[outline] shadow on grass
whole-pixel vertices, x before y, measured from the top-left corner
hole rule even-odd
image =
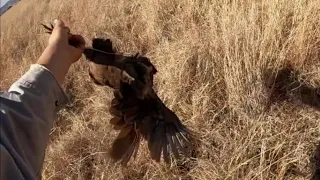
[[[273,104],[273,103],[288,100],[297,100],[301,102],[301,103],[312,107],[318,110],[320,110],[320,87],[312,87],[309,85],[305,83],[299,81],[298,76],[300,75],[298,71],[295,70],[291,67],[287,67],[282,69],[281,69],[276,76],[274,81],[270,98],[270,103]]]
[[[307,105],[320,111],[320,87],[313,87],[303,82],[299,81],[299,76],[301,76],[299,72],[293,68],[289,66],[282,69],[274,76],[274,82],[272,86],[268,86],[271,88],[270,103],[271,104],[283,101],[298,101],[302,104]],[[311,180],[320,180],[320,143],[319,141],[314,154],[310,159],[312,168],[314,172],[312,176]]]

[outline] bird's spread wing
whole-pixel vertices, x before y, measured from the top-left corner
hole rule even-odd
[[[134,144],[134,152],[132,149],[127,147],[120,151],[119,148],[125,145],[119,145],[119,141],[123,142],[131,140],[129,144],[133,144],[134,142],[140,142],[140,135],[148,141],[148,148],[150,152],[151,158],[158,162],[161,160],[161,154],[165,162],[170,162],[172,153],[174,158],[179,159],[181,154],[186,156],[190,144],[191,132],[183,125],[175,114],[163,104],[157,96],[145,99],[131,98],[124,98],[120,91],[114,92],[114,98],[111,103],[109,110],[113,117],[110,122],[113,125],[114,129],[120,130],[119,135],[113,145],[111,151],[111,157],[116,160],[121,160],[124,162],[128,162],[132,156],[133,152],[137,153],[139,146]]]
[[[154,106],[157,106],[153,110],[149,109],[149,115],[144,118],[141,124],[141,132],[142,136],[146,138],[148,142],[148,146],[151,156],[151,158],[157,161],[160,161],[161,153],[165,162],[169,162],[170,158],[169,159],[171,152],[177,160],[179,159],[181,154],[186,157],[189,149],[192,136],[191,131],[184,126],[176,115],[175,113],[174,113],[164,105],[158,97],[156,97],[154,102]]]

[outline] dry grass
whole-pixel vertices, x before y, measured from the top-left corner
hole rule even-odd
[[[56,17],[63,19],[73,32],[82,34],[89,43],[92,37],[109,37],[114,41],[119,51],[131,53],[141,52],[150,57],[160,72],[156,78],[156,88],[161,98],[183,119],[184,123],[198,133],[200,142],[196,158],[179,165],[174,164],[169,167],[164,164],[157,164],[151,161],[145,147],[140,151],[138,160],[131,162],[127,168],[112,164],[106,153],[116,133],[112,131],[108,122],[110,117],[106,110],[111,96],[111,91],[94,85],[88,79],[86,63],[83,59],[71,68],[65,88],[72,102],[60,114],[54,126],[47,151],[43,174],[44,179],[281,179],[310,179],[315,169],[313,154],[320,139],[320,114],[317,102],[307,104],[311,100],[320,102],[313,92],[320,88],[320,0],[254,0],[250,1],[208,0],[90,0],[24,0],[1,17],[1,90],[5,89],[21,75],[39,56],[46,44],[46,37],[39,23],[52,21]],[[291,82],[289,77],[280,78],[280,86],[276,80],[277,74],[291,66],[297,73]]]

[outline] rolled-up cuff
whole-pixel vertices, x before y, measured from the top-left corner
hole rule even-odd
[[[32,64],[27,72],[14,84],[9,88],[9,92],[12,91],[17,91],[16,84],[15,86],[16,83],[29,87],[31,87],[39,91],[43,94],[44,94],[46,98],[45,101],[50,104],[54,105],[56,111],[60,110],[68,101],[68,99],[66,95],[56,79],[52,73],[45,67],[39,64]]]

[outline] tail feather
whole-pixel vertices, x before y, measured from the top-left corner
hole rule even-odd
[[[123,128],[122,128],[119,134],[118,135],[117,139],[120,139],[126,137],[130,132],[131,134],[132,128],[133,127],[127,126]]]
[[[173,154],[176,159],[179,159],[180,158],[178,149],[176,145],[174,143],[172,139],[172,133],[167,132],[166,135],[166,136],[170,150],[170,152],[171,150]]]
[[[164,138],[163,139],[163,147],[162,145],[163,158],[166,163],[169,163],[170,161],[170,156],[168,148],[168,142],[166,137]]]
[[[135,135],[135,138],[132,145],[128,148],[126,152],[122,158],[121,162],[124,164],[127,164],[133,155],[135,159],[139,146],[140,142],[140,136],[137,132]]]
[[[136,159],[140,145],[140,142],[141,136],[138,132],[137,135],[137,142],[135,148],[135,150],[133,154],[133,158]]]
[[[171,134],[171,136],[174,144],[176,145],[177,149],[181,151],[182,154],[183,152],[184,156],[186,154],[185,150],[186,151],[183,146],[184,143],[178,138],[179,130],[175,129],[177,128],[171,127],[172,136]]]
[[[151,158],[159,162],[161,157],[161,152],[163,144],[162,144],[164,132],[165,132],[164,125],[161,121],[157,126],[154,133],[150,135],[150,137],[148,145],[151,156]]]
[[[135,150],[136,152],[138,147],[139,147],[140,139],[139,135],[137,134],[133,128],[127,129],[128,128],[124,128],[124,130],[123,128],[114,142],[113,141],[111,152],[110,150],[110,155],[112,158],[113,159],[117,161],[121,160],[122,162],[126,164],[130,159]]]

